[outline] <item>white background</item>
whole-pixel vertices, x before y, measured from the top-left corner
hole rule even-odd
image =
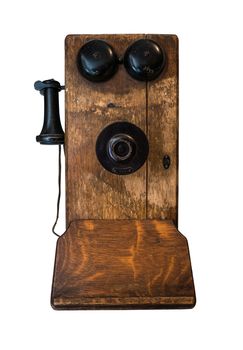
[[[243,31],[241,1],[177,1],[173,0],[103,1],[11,1],[0,1],[0,138],[1,166],[0,197],[1,205],[0,264],[1,270],[0,343],[1,349],[41,350],[46,349],[154,349],[179,350],[202,349],[242,349],[243,247],[242,210],[243,188],[242,146],[243,92]],[[191,310],[158,311],[53,311],[49,303],[56,239],[50,231],[55,215],[57,188],[57,147],[41,146],[35,142],[35,137],[41,130],[43,114],[43,99],[33,88],[34,81],[55,78],[64,84],[64,37],[71,33],[169,33],[178,34],[180,41],[180,154],[179,229],[188,237],[197,295],[197,306]],[[61,92],[61,110],[63,119],[63,96]],[[63,220],[58,227],[60,233],[64,228]]]

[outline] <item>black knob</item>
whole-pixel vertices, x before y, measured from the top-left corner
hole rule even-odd
[[[77,58],[77,62],[78,68],[81,74],[87,79],[94,82],[99,82],[106,81],[114,75],[117,70],[118,66],[118,59],[116,54],[113,49],[109,44],[102,40],[91,40],[82,46],[78,54]]]
[[[36,136],[36,141],[41,144],[52,145],[64,144],[64,133],[61,124],[59,112],[59,103],[58,94],[64,87],[57,81],[50,79],[51,80],[46,80],[42,82],[40,81],[35,82],[34,86],[36,90],[40,91],[41,95],[45,96],[44,97],[44,121],[42,129],[40,135]]]
[[[132,44],[126,51],[124,58],[124,64],[127,71],[132,77],[138,80],[143,81],[150,81],[156,79],[161,73],[165,65],[165,54],[162,48],[155,42],[151,40],[147,39],[140,39]]]

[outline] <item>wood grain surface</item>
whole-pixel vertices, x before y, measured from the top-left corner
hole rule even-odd
[[[65,141],[66,155],[66,222],[68,226],[71,221],[79,219],[144,219],[148,218],[169,219],[177,223],[177,170],[178,96],[178,52],[177,37],[173,35],[134,35],[69,35],[66,39],[66,66],[65,70],[66,102],[66,137]],[[81,76],[77,68],[76,60],[79,49],[88,41],[94,39],[102,39],[107,41],[114,49],[121,59],[126,50],[134,41],[147,37],[154,40],[165,49],[167,61],[164,71],[160,77],[149,83],[138,81],[130,77],[126,71],[123,64],[119,65],[118,71],[109,81],[101,83],[90,82]],[[134,123],[142,129],[147,135],[150,147],[149,158],[142,168],[132,174],[123,176],[110,173],[102,167],[97,159],[95,151],[96,140],[100,132],[109,124],[116,121],[126,121]],[[169,169],[165,170],[162,163],[164,155],[169,155],[171,159],[171,165]]]
[[[179,233],[172,221],[150,220],[80,220],[72,222],[66,233],[58,239],[51,303],[54,308],[59,309],[112,308],[186,308],[193,307],[195,303],[195,296],[188,247],[186,238]]]
[[[150,154],[148,159],[147,170],[147,218],[171,219],[177,224],[178,209],[177,204],[178,200],[177,195],[178,185],[178,38],[174,35],[147,35],[148,38],[153,40],[159,44],[164,50],[166,55],[166,66],[161,76],[155,81],[148,82],[147,87],[147,108],[148,114],[147,118],[148,122],[147,132],[150,146]],[[165,155],[169,155],[171,162],[169,169],[164,168],[162,160]]]

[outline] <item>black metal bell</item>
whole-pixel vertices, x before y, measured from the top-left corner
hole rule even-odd
[[[132,44],[126,51],[124,58],[124,64],[127,71],[132,77],[138,80],[143,81],[150,81],[156,79],[161,73],[165,65],[165,54],[163,50],[157,43],[152,40],[146,39],[140,39]]]
[[[118,66],[118,58],[112,47],[109,44],[102,40],[91,40],[82,46],[78,54],[77,58],[77,62],[78,68],[81,74],[87,79],[94,82],[99,82],[106,81],[114,75],[117,70]]]
[[[42,129],[40,135],[36,136],[36,141],[42,144],[51,145],[55,145],[64,144],[64,132],[61,124],[59,112],[59,105],[58,92],[65,88],[58,82],[53,79],[49,79],[51,80],[46,80],[42,82],[37,80],[34,85],[35,89],[39,91],[44,97],[44,121]]]

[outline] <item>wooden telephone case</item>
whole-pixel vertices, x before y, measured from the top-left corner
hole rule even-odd
[[[51,299],[52,306],[56,309],[192,308],[195,304],[195,294],[187,239],[177,230],[178,204],[178,38],[174,35],[142,35],[70,35],[66,37],[65,46],[65,115],[66,121],[65,138],[66,176],[66,232],[58,239],[57,244]],[[121,60],[128,47],[140,39],[152,40],[165,50],[166,62],[163,71],[154,81],[139,81],[130,76],[122,63],[112,78],[104,82],[95,82],[85,79],[77,68],[77,56],[81,47],[88,42],[95,39],[104,40],[112,47]],[[98,160],[96,154],[96,144],[98,136],[109,125],[116,122],[128,122],[140,128],[146,135],[149,145],[149,155],[143,166],[131,174],[121,175],[107,171]]]

